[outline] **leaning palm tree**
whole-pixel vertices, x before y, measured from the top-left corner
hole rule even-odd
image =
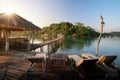
[[[101,21],[100,28],[100,35],[99,35],[97,44],[96,49],[96,57],[98,54],[99,49],[99,45],[103,32],[103,28],[105,24],[103,20],[103,18],[104,17],[100,16]]]

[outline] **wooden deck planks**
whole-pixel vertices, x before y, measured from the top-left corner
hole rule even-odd
[[[4,73],[3,74],[0,74],[0,80],[54,80],[55,76],[54,74],[50,74],[46,72],[44,73],[40,71],[37,71],[41,74],[36,73],[36,70],[34,74],[32,74],[32,73],[28,75],[28,72],[27,72],[29,69],[29,65],[28,67],[29,63],[26,61],[23,62],[25,63],[21,63],[21,60],[20,62],[16,61],[18,62],[10,62],[9,65],[2,66],[1,65],[0,70],[3,70],[4,67]],[[2,71],[0,71],[0,73],[2,73]]]

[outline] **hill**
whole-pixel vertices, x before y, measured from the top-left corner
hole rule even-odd
[[[66,36],[77,37],[95,37],[99,35],[99,33],[94,30],[94,29],[89,26],[85,26],[83,23],[79,23],[75,24],[75,25],[69,22],[62,22],[60,23],[54,23],[49,26],[42,28],[42,29],[41,33],[44,34],[51,35],[49,36],[54,36],[58,34]]]

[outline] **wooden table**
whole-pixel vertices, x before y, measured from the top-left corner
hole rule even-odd
[[[61,70],[65,69],[67,60],[68,60],[67,56],[64,54],[52,54],[50,55],[51,67],[53,69],[63,69]]]

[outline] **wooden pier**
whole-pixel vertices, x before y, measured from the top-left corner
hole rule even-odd
[[[49,54],[51,52],[50,47],[50,45],[52,49],[56,48],[55,45],[56,42],[59,42],[59,45],[61,45],[63,41],[64,37],[60,37],[60,38],[55,39],[41,43],[37,44],[31,44],[30,46],[30,50],[34,50],[38,48],[40,48],[40,51],[43,52],[43,46],[47,45],[48,46],[48,50],[47,48]]]
[[[111,76],[111,74],[108,74],[108,67],[105,68],[103,67],[104,65],[96,63],[96,61],[102,60],[104,59],[98,58],[95,56],[90,56],[90,54],[86,55],[78,55],[60,54],[54,54],[48,55],[50,56],[46,58],[46,61],[42,61],[46,64],[45,66],[45,70],[43,73],[42,68],[41,60],[40,63],[38,60],[37,63],[32,67],[30,67],[31,63],[31,62],[28,57],[24,55],[29,55],[31,54],[31,58],[32,58],[33,53],[32,53],[24,54],[23,56],[22,52],[20,56],[18,53],[18,56],[17,56],[10,61],[10,60],[4,63],[0,63],[0,80],[97,80],[120,80],[119,76],[115,71],[115,74]],[[77,60],[79,64],[80,63],[78,67],[76,65],[75,67]],[[19,56],[20,58],[20,59],[18,58]],[[108,60],[107,57],[106,59]],[[93,59],[94,58],[96,59]],[[81,60],[78,60],[79,59]]]

